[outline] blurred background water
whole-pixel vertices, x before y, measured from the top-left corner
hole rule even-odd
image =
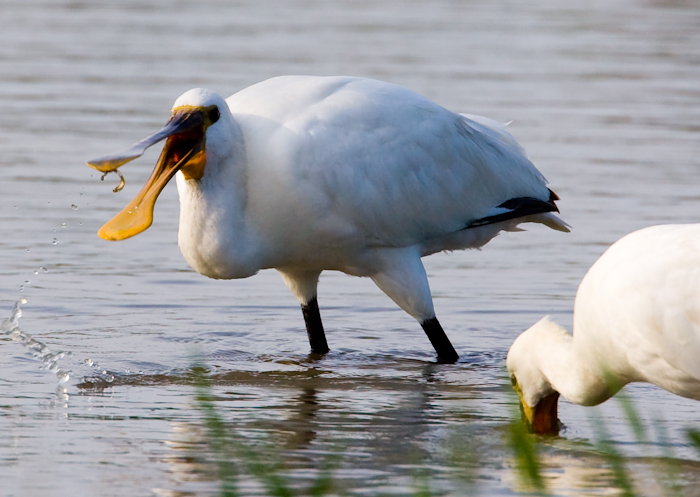
[[[503,360],[514,338],[546,313],[570,328],[576,287],[588,268],[609,244],[630,231],[653,224],[698,222],[700,201],[696,179],[700,164],[700,4],[693,1],[530,2],[410,1],[95,1],[0,0],[0,188],[0,316],[9,319],[14,304],[24,297],[19,327],[48,350],[30,350],[9,336],[0,341],[0,478],[2,495],[214,495],[219,485],[209,469],[195,460],[202,429],[187,374],[195,360],[203,359],[213,379],[217,406],[244,438],[278,438],[293,481],[307,482],[326,455],[342,448],[343,458],[337,475],[351,494],[411,493],[417,465],[427,469],[436,495],[507,495],[521,492],[511,455],[503,447],[504,427],[517,415]],[[158,149],[124,168],[127,188],[115,195],[116,175],[104,178],[84,165],[86,160],[124,147],[160,128],[174,100],[189,88],[201,86],[228,95],[266,78],[283,74],[352,75],[373,77],[406,86],[453,110],[483,115],[506,122],[561,198],[562,217],[574,227],[568,236],[536,225],[525,233],[503,234],[480,251],[436,255],[425,259],[438,316],[462,358],[457,365],[437,365],[422,329],[367,280],[324,272],[318,295],[332,353],[318,362],[310,358],[301,312],[274,270],[240,281],[210,281],[188,268],[177,247],[178,203],[174,184],[167,187],[157,204],[154,225],[142,235],[116,244],[98,239],[95,231],[130,201],[150,174]],[[700,425],[699,405],[644,384],[626,388],[650,427],[664,427],[665,443],[639,444],[631,434],[615,400],[594,411],[562,402],[560,413],[566,431],[543,446],[545,474],[555,495],[608,494],[612,476],[591,444],[595,437],[590,413],[596,411],[624,452],[632,456],[641,494],[661,495],[648,469],[667,450],[673,450],[683,495],[695,495],[700,474],[696,454],[687,445],[684,428]],[[461,483],[449,458],[478,453],[479,463],[463,463],[476,475],[476,490]],[[44,367],[51,352],[55,368],[71,374],[66,382]]]

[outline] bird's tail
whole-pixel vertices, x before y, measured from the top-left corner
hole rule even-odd
[[[470,222],[465,228],[466,229],[487,225],[520,218],[530,218],[528,219],[522,219],[522,222],[538,222],[558,231],[569,232],[569,225],[551,213],[559,211],[555,203],[559,198],[553,191],[549,190],[550,194],[549,199],[545,201],[532,197],[520,197],[511,199],[501,204],[495,209],[497,213]]]
[[[550,212],[542,213],[533,217],[529,222],[538,222],[552,229],[563,232],[570,232],[570,225],[555,215]]]

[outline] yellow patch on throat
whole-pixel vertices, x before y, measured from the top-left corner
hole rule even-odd
[[[206,154],[204,148],[195,154],[188,160],[186,164],[182,166],[180,170],[187,181],[193,179],[197,180],[201,179],[204,174],[206,163]]]

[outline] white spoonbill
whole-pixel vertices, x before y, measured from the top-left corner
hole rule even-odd
[[[404,310],[420,322],[442,362],[454,362],[459,358],[436,318],[422,257],[441,251],[481,247],[501,231],[514,231],[520,222],[537,222],[561,231],[568,231],[566,224],[554,215],[556,196],[512,136],[499,124],[486,118],[456,114],[405,88],[375,80],[347,77],[283,76],[264,81],[224,99],[212,91],[194,88],[177,98],[166,127],[125,151],[88,162],[99,171],[110,171],[141,155],[147,147],[168,138],[149,181],[127,207],[98,231],[101,238],[118,241],[138,234],[151,226],[154,203],[161,190],[176,173],[180,204],[179,247],[190,266],[207,277],[226,279],[249,277],[266,268],[276,268],[302,307],[312,352],[326,353],[328,349],[317,303],[317,283],[322,270],[337,270],[351,275],[369,277]]]
[[[700,224],[654,226],[631,233],[613,244],[588,271],[580,285],[575,299],[573,336],[545,317],[518,337],[508,353],[507,365],[514,387],[520,396],[522,411],[536,433],[554,433],[558,431],[557,408],[559,393],[574,403],[589,406],[604,402],[629,382],[650,382],[681,396],[700,400]]]

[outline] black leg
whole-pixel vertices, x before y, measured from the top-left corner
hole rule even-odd
[[[446,363],[453,363],[457,361],[459,357],[442,328],[436,317],[425,320],[421,325],[427,335],[437,354],[439,362]]]
[[[330,351],[326,339],[321,319],[317,298],[313,297],[308,303],[301,306],[306,326],[311,349],[313,353],[324,354]]]

